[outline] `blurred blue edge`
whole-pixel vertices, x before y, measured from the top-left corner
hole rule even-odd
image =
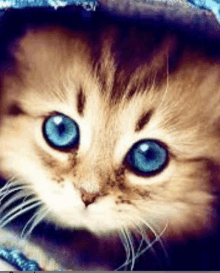
[[[93,11],[95,11],[96,7],[98,4],[98,0],[0,0],[0,15],[3,13],[5,9],[11,8],[15,8],[20,9],[18,8],[33,7],[54,7],[52,8],[56,9],[59,7],[64,7],[68,5],[79,5],[83,6],[86,10]],[[216,17],[220,24],[220,0],[186,0],[190,3],[196,8],[205,9],[212,11]],[[169,2],[169,0],[166,1]]]
[[[68,5],[79,5],[83,6],[86,10],[91,10],[89,11],[95,10],[97,5],[98,5],[98,0],[0,0],[0,11],[4,11],[5,9],[12,8],[18,8],[16,9],[27,7],[54,7],[52,8],[64,7]],[[215,15],[218,21],[220,22],[220,0],[186,0],[189,2],[195,7],[197,8],[206,9],[212,11]],[[169,0],[166,1],[169,2]]]
[[[81,5],[90,10],[95,10],[96,5],[97,7],[98,0],[0,0],[0,10],[4,10],[10,8],[16,8],[16,9],[28,7],[54,7],[55,9],[59,7],[64,7],[68,5]]]

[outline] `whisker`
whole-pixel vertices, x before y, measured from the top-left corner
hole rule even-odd
[[[28,187],[24,186],[16,186],[18,187],[13,187],[13,188],[5,192],[3,196],[0,198],[0,202],[2,202],[4,198],[8,196],[10,194],[17,191],[26,189]]]
[[[3,211],[13,203],[20,199],[24,197],[26,197],[27,193],[22,191],[23,192],[20,192],[16,194],[9,200],[3,205],[1,207],[0,212],[0,216],[3,212]],[[10,193],[14,192],[14,190],[11,192]]]
[[[25,238],[26,238],[31,234],[34,229],[43,219],[48,213],[49,211],[49,209],[45,208],[41,210],[40,210],[33,222],[32,225],[27,233],[26,232]]]
[[[21,179],[20,179],[15,176],[10,176],[12,177],[8,178],[6,183],[3,188],[6,186],[6,188],[8,184],[15,185],[20,185],[21,183]]]
[[[120,235],[121,240],[125,250],[126,254],[126,259],[124,263],[116,269],[114,270],[117,271],[119,270],[128,264],[130,258],[131,252],[130,247],[127,236],[126,235],[125,228],[121,226],[121,232],[122,238]]]
[[[10,222],[16,218],[20,215],[21,215],[30,210],[40,205],[41,204],[43,203],[40,201],[37,202],[33,204],[34,205],[29,206],[22,210],[21,210],[10,217],[8,218],[10,219],[8,219],[0,225],[0,229],[2,229],[4,227]]]
[[[131,253],[131,251],[129,243],[126,232],[125,233],[125,229],[123,226],[123,235],[126,248],[126,259],[124,263],[126,266],[127,262],[128,261],[129,261]]]
[[[141,240],[139,244],[138,248],[136,252],[136,256],[141,250],[141,248],[144,242],[146,242],[146,241],[145,237],[144,232],[141,228],[142,227],[139,227],[134,221],[134,223],[136,230],[138,233],[139,234],[141,235]]]
[[[138,255],[140,251],[144,241],[145,241],[144,236],[141,230],[141,235],[142,237],[137,250],[136,255]]]
[[[161,237],[165,231],[168,225],[168,221],[163,229],[159,235],[154,228],[148,223],[141,218],[136,216],[134,217],[139,221],[140,221],[152,231],[155,236],[155,238],[151,243],[150,241],[141,229],[134,220],[134,218],[128,216],[132,221],[134,224],[136,228],[136,229],[140,231],[139,234],[141,234],[142,238],[142,243],[140,244],[136,253],[134,257],[132,253],[132,258],[128,260],[126,260],[126,262],[115,270],[116,271],[120,270],[122,268],[130,263],[132,263],[131,268],[131,270],[133,270],[135,261],[138,258],[145,252],[150,249],[152,251],[155,253],[153,246],[157,241],[159,241],[161,245],[166,257],[168,257],[168,255],[163,243],[161,239]],[[144,241],[145,241],[147,245],[142,251],[141,249],[143,242]],[[132,249],[134,250],[130,236],[129,239],[130,245],[132,245]]]
[[[147,225],[147,228],[151,230],[156,238],[158,236],[157,232],[153,227],[153,226],[148,223],[150,222],[146,222],[148,221],[142,219],[141,217],[137,217],[137,215],[133,216],[139,221],[142,222],[146,227]]]
[[[21,204],[17,206],[11,210],[5,215],[1,218],[0,223],[4,221],[6,219],[11,215],[17,211],[24,208],[26,206],[34,202],[40,200],[37,198],[33,198],[29,200],[24,203]]]
[[[125,236],[123,228],[120,229],[122,229],[121,232],[120,238],[125,250],[126,254],[126,259],[130,259],[128,257],[129,255],[129,251],[130,253],[129,249],[126,236]]]
[[[132,240],[131,239],[131,235],[129,231],[130,230],[125,230],[125,231],[127,235],[130,246],[131,252],[131,269],[129,270],[133,271],[134,266],[135,262],[135,253]]]
[[[7,181],[5,185],[0,189],[0,195],[4,194],[4,191],[6,191],[11,187],[12,183],[11,181]]]
[[[130,242],[129,246],[131,246],[132,256],[131,260],[130,258],[129,260],[130,254],[129,256],[126,260],[124,264],[123,264],[115,270],[117,271],[126,266],[130,264],[131,262],[131,266],[130,270],[133,271],[135,263],[136,257],[138,257],[138,252],[140,252],[141,247],[144,241],[143,237],[144,237],[142,233],[142,229],[141,231],[140,228],[135,222],[133,218],[128,216],[132,221],[134,224],[135,228],[140,235],[140,231],[141,232],[141,236],[142,236],[141,242],[137,251],[135,255],[135,253],[132,241],[131,242],[130,234],[128,232],[126,233],[128,238],[129,238],[129,244]],[[134,235],[135,237],[135,232]]]
[[[0,202],[2,202],[2,200],[10,194],[16,191],[27,189],[29,189],[32,187],[29,185],[24,185],[24,184],[21,179],[17,178],[14,176],[9,176],[6,183],[0,190],[0,196],[3,196],[0,198]]]
[[[5,184],[0,190],[0,195],[5,195],[6,193],[4,192],[8,192],[10,188],[14,186],[13,181],[14,179],[13,177],[13,180],[8,180]]]
[[[147,246],[151,244],[150,239],[148,235],[145,230],[142,230],[140,226],[139,229],[140,229],[143,241],[145,242]],[[156,252],[154,248],[154,244],[153,243],[149,249],[150,252],[153,253],[153,254],[156,258]],[[139,246],[139,248],[136,254],[136,257],[139,257],[141,254],[140,255],[141,249],[142,246]]]
[[[41,212],[39,211],[35,213],[34,214],[28,221],[25,225],[23,229],[22,230],[20,237],[23,238],[23,236],[28,226],[34,219],[35,217],[36,219],[37,215]]]
[[[150,242],[146,248],[141,251],[140,252],[136,257],[137,258],[139,257],[150,248],[158,241],[159,241],[166,257],[168,257],[168,255],[163,243],[161,239],[161,237],[164,233],[168,225],[168,221],[164,228],[159,235],[157,234],[156,233],[155,239],[151,242]]]

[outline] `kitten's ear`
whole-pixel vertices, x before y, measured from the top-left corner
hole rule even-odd
[[[5,53],[8,55],[8,59],[3,62],[0,66],[0,117],[1,119],[1,114],[6,113],[6,108],[8,107],[9,101],[17,101],[20,92],[22,84],[22,79],[19,74],[19,70],[17,69],[16,64],[17,62],[13,52],[15,50],[11,50],[9,46],[9,50]],[[18,107],[14,105],[12,111],[9,111],[13,114],[19,112]]]

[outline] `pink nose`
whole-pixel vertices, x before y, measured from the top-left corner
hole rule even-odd
[[[95,202],[95,201],[99,195],[98,193],[89,193],[85,191],[85,190],[81,188],[80,190],[81,194],[81,198],[85,205],[85,207],[86,207]]]

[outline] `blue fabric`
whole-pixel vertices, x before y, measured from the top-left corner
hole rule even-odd
[[[0,0],[0,9],[10,8],[10,7],[14,8],[35,7],[55,7],[53,8],[63,7],[69,5],[82,5],[85,9],[90,10],[95,10],[96,7],[98,3],[98,0]],[[199,8],[206,9],[212,11],[215,15],[219,22],[220,22],[220,0],[188,0],[194,7]],[[166,1],[169,3],[169,0]]]
[[[81,5],[85,8],[89,10],[94,10],[97,4],[97,0],[0,0],[0,9],[11,8],[15,8],[34,7],[55,7],[53,8],[63,7],[69,5]]]
[[[0,247],[0,259],[1,259],[8,263],[12,266],[17,270],[22,271],[43,271],[40,267],[37,262],[33,260],[29,260],[24,254],[19,251],[13,249],[9,249],[2,247]]]
[[[196,7],[199,8],[210,10],[214,13],[218,21],[220,22],[220,0],[187,0],[191,3]]]

